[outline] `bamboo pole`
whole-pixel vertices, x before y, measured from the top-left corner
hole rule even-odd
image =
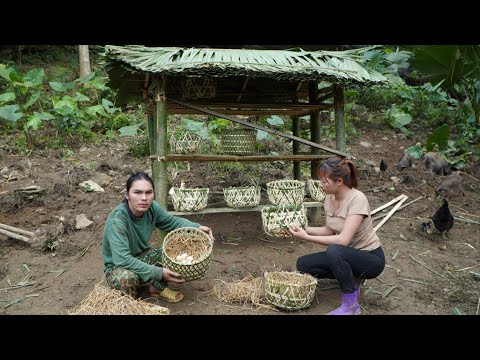
[[[192,154],[170,154],[163,157],[152,155],[151,154],[150,159],[170,162],[181,161],[195,161],[199,162],[216,161],[249,162],[261,162],[284,161],[309,161],[330,158],[332,155],[281,155],[277,156],[265,155],[266,156],[258,155],[247,155],[243,156],[229,155],[216,155],[202,154],[198,155]]]
[[[344,87],[340,84],[334,84],[333,89],[335,112],[336,140],[336,148],[341,151],[346,151],[346,132],[345,127],[344,104]]]
[[[375,232],[391,217],[395,212],[408,198],[408,196],[404,195],[402,195],[403,197],[388,214],[374,229]]]
[[[420,197],[405,204],[398,208],[398,210],[400,210],[410,205],[423,198],[423,196],[420,196]],[[374,221],[384,217],[388,215],[386,214],[381,214],[383,215],[379,215],[373,218],[372,217],[372,221]]]
[[[378,212],[384,209],[385,208],[389,207],[391,204],[395,203],[405,196],[403,193],[402,195],[401,195],[394,199],[384,205],[381,206],[377,208],[372,211],[371,210],[371,215],[373,215]]]
[[[29,243],[30,239],[26,237],[9,231],[2,229],[0,229],[0,234],[3,234],[18,240],[21,240],[26,242]]]
[[[34,233],[32,232],[21,229],[11,226],[10,226],[0,223],[0,228],[3,229],[15,232],[16,233],[25,235],[30,236],[34,236]]]

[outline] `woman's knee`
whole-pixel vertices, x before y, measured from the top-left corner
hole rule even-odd
[[[343,252],[346,247],[342,245],[337,244],[333,244],[329,246],[328,246],[326,250],[326,254],[327,258],[332,259],[336,259],[342,256]]]
[[[305,262],[304,257],[300,257],[297,259],[296,266],[297,270],[300,272],[304,273],[308,273],[309,269],[309,268]]]

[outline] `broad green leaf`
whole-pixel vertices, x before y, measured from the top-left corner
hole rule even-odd
[[[64,92],[68,90],[70,90],[74,88],[74,83],[70,82],[71,83],[57,82],[49,82],[50,87],[54,90],[60,92]]]
[[[78,102],[86,102],[90,101],[90,98],[79,92],[75,92],[76,95],[75,95],[74,99]]]
[[[42,84],[44,76],[44,69],[42,68],[36,68],[31,70],[26,74],[25,75],[23,79],[25,83],[29,83],[30,87],[35,87],[41,84]]]
[[[28,120],[25,125],[25,129],[31,128],[36,131],[40,127],[42,120],[39,116],[37,116],[38,113],[33,114],[35,115],[30,115],[28,118]]]
[[[450,129],[448,125],[444,124],[438,128],[433,132],[431,136],[428,137],[426,147],[426,151],[432,151],[437,143],[438,149],[441,150],[445,150],[447,147],[448,143],[448,139],[450,135]]]
[[[94,105],[96,106],[91,106],[86,108],[85,112],[90,115],[93,116],[97,115],[98,114],[105,117],[109,116],[106,113],[104,108],[100,105]]]
[[[260,140],[264,140],[266,137],[267,139],[268,133],[262,130],[258,130],[257,132],[256,139],[260,141]]]
[[[14,93],[8,92],[10,93],[6,93],[0,94],[0,102],[8,102],[12,101],[16,99],[16,97]]]
[[[116,108],[112,102],[107,99],[103,98],[102,101],[102,105],[107,112],[111,114],[117,112],[117,111],[121,111],[121,108]]]
[[[40,90],[32,94],[28,100],[23,106],[24,109],[27,109],[32,105],[39,99],[41,95],[41,91]]]
[[[204,124],[204,122],[197,121],[186,119],[181,119],[182,124],[185,126],[186,130],[194,132],[199,131],[203,128]]]
[[[128,126],[123,127],[119,129],[120,135],[121,136],[136,136],[137,134],[138,129],[140,128],[142,124],[140,123],[138,124],[136,124]]]
[[[16,121],[21,118],[22,118],[24,114],[20,112],[16,112],[19,110],[19,105],[14,104],[16,105],[7,105],[0,107],[0,118],[2,118],[11,121]]]
[[[93,79],[95,76],[96,75],[95,72],[92,72],[88,74],[83,76],[84,77],[77,78],[74,82],[86,83]]]
[[[411,156],[416,159],[420,159],[423,155],[424,152],[422,148],[422,144],[421,143],[417,143],[417,144],[406,149],[407,153]]]
[[[271,125],[283,125],[284,123],[283,118],[282,120],[279,116],[273,115],[267,119],[267,122]]]
[[[11,81],[10,74],[14,69],[10,67],[8,67],[4,64],[0,64],[0,76],[9,81]]]

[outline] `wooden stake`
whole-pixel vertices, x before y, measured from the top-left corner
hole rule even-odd
[[[404,195],[402,195],[403,197],[388,214],[374,229],[374,231],[378,231],[378,230],[395,212],[408,198],[408,196]]]

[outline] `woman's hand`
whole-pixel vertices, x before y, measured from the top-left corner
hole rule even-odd
[[[306,239],[308,235],[306,231],[302,228],[296,224],[293,223],[288,226],[288,228],[290,233],[294,236],[301,239],[306,240]]]
[[[213,236],[211,228],[210,228],[206,226],[201,225],[198,229],[208,234],[214,243],[215,239]]]
[[[163,277],[165,280],[165,281],[174,283],[179,284],[185,282],[185,280],[181,279],[180,278],[180,274],[177,273],[169,269],[164,267],[163,270]]]

